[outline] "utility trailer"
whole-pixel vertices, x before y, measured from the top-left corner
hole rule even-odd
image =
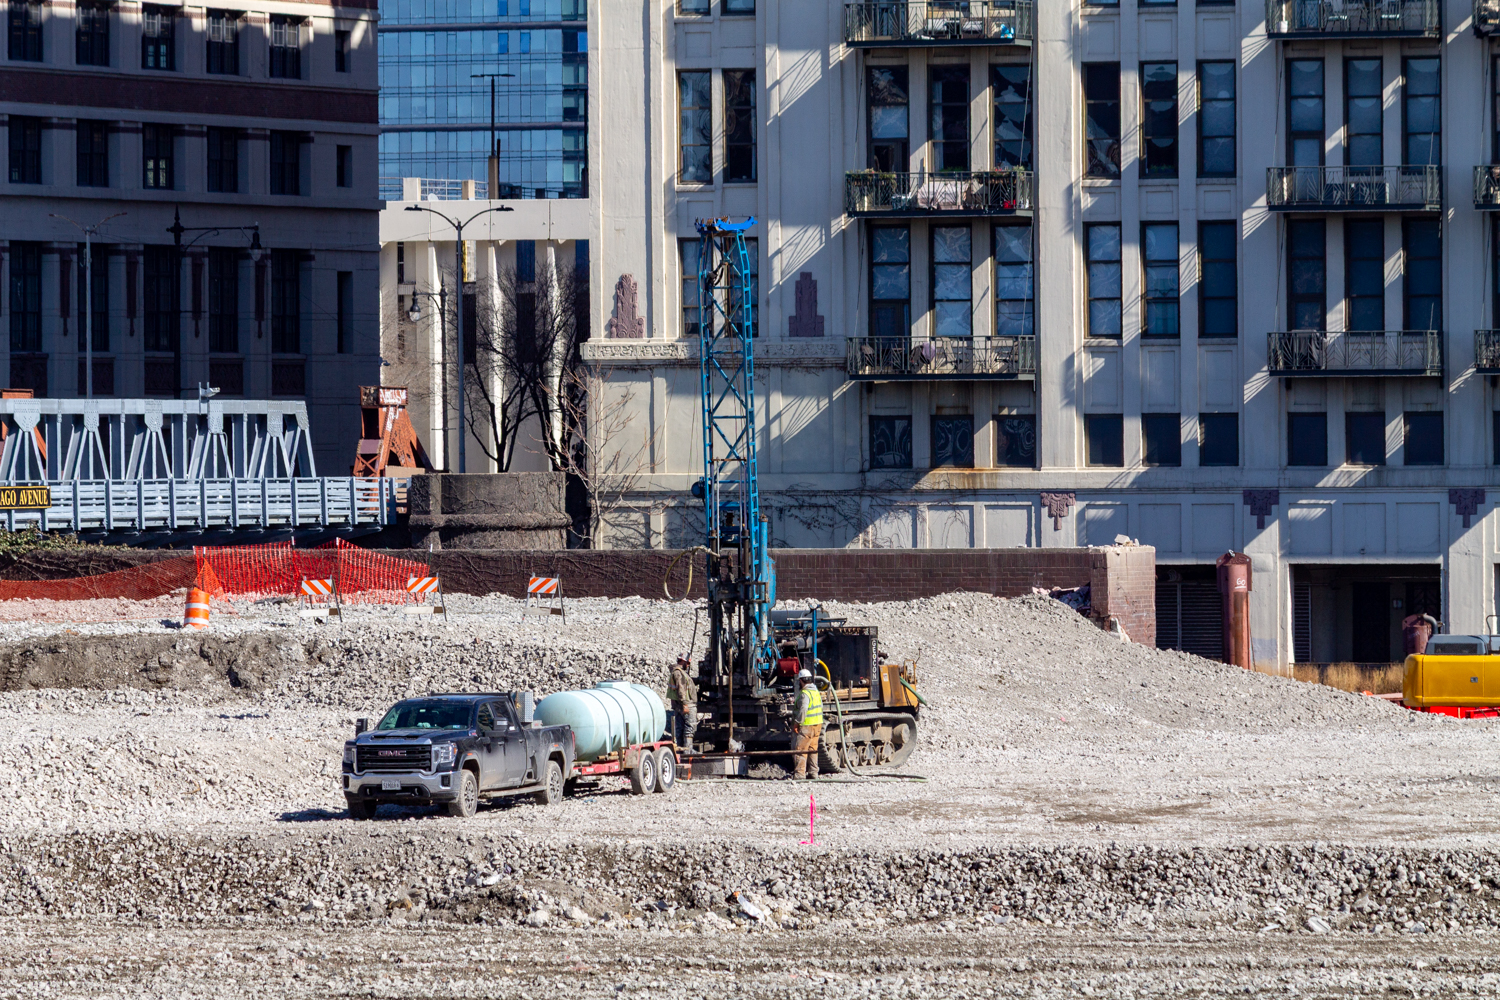
[[[594,761],[575,764],[565,790],[570,794],[576,793],[580,780],[615,775],[629,776],[632,794],[638,795],[670,791],[679,777],[690,777],[690,769],[680,760],[678,748],[672,740],[662,740],[649,743],[633,744]]]

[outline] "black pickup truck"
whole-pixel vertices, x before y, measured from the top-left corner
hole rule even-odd
[[[361,719],[354,739],[345,743],[341,780],[351,816],[370,820],[382,802],[411,805],[444,804],[452,816],[473,816],[481,797],[533,795],[540,804],[560,802],[566,780],[572,776],[575,753],[575,736],[568,726],[539,726],[522,719],[516,708],[523,698],[509,693],[470,693],[462,694],[434,694],[398,702],[369,730]]]

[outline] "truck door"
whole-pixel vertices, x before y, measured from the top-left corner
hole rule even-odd
[[[477,715],[477,725],[481,741],[477,751],[480,768],[480,789],[487,790],[502,787],[505,770],[502,741],[505,732],[499,728],[493,705],[486,703],[480,706]]]
[[[521,785],[526,777],[529,753],[525,734],[517,722],[510,704],[505,701],[488,703],[494,714],[496,728],[492,745],[496,750],[500,763],[499,784],[495,787],[515,787]]]

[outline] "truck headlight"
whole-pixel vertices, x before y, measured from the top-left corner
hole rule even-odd
[[[436,744],[433,748],[433,761],[435,765],[451,765],[454,761],[456,757],[456,745],[452,743],[447,743],[443,744]]]
[[[346,764],[353,764],[355,760],[355,748],[351,746],[346,746],[343,751],[343,762]]]

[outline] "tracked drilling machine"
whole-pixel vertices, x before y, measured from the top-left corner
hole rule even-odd
[[[769,523],[759,505],[753,345],[755,300],[745,233],[756,224],[752,219],[699,221],[698,303],[704,475],[691,492],[704,502],[706,541],[704,547],[709,617],[708,648],[698,667],[700,735],[709,744],[725,752],[790,750],[796,729],[793,713],[799,671],[807,668],[819,679],[828,710],[820,759],[823,767],[904,762],[915,744],[920,700],[912,667],[882,663],[876,628],[828,618],[816,606],[805,611],[776,610],[776,568],[770,554]]]

